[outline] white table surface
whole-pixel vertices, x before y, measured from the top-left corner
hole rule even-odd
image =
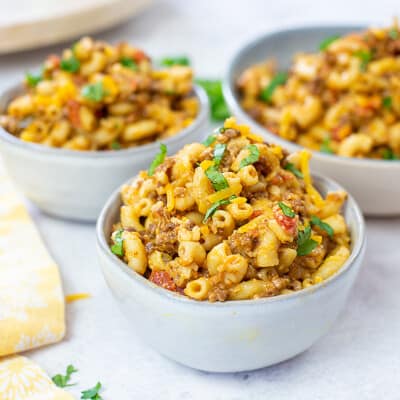
[[[50,218],[31,206],[30,210],[50,250],[61,268],[65,293],[90,292],[93,298],[68,305],[67,310],[68,333],[66,339],[61,343],[27,353],[51,375],[63,371],[68,363],[73,363],[80,371],[75,375],[78,385],[69,389],[78,399],[80,390],[93,386],[99,379],[104,385],[104,400],[191,399],[241,400],[246,399],[314,399],[400,399],[400,393],[400,232],[400,218],[368,219],[368,248],[365,262],[346,308],[329,334],[301,356],[276,366],[253,372],[233,374],[209,374],[185,368],[162,357],[137,340],[132,329],[113,301],[100,272],[96,257],[94,225],[73,223]],[[146,49],[154,56],[189,54],[199,75],[204,76],[220,76],[225,71],[229,58],[242,43],[258,34],[278,27],[323,22],[388,23],[399,9],[397,0],[363,1],[337,0],[330,3],[316,0],[244,1],[215,0],[201,1],[177,0],[173,1],[155,1],[154,6],[126,24],[96,36],[113,41],[127,39]],[[61,46],[41,50],[0,57],[0,88],[10,84],[28,69],[34,69],[48,52],[60,51]]]

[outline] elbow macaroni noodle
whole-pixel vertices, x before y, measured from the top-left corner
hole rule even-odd
[[[193,78],[191,69],[186,66],[176,65],[159,70],[152,69],[150,58],[142,51],[125,43],[121,43],[114,46],[86,37],[79,41],[70,49],[65,50],[61,57],[52,55],[45,61],[41,75],[34,77],[27,74],[26,93],[17,97],[10,102],[5,114],[0,116],[0,123],[7,131],[23,140],[48,146],[76,150],[114,150],[136,146],[175,135],[193,122],[198,113],[198,100],[192,93]]]
[[[275,134],[308,148],[342,156],[394,160],[400,158],[400,31],[396,22],[392,27],[384,29],[370,29],[364,32],[351,34],[338,38],[328,38],[319,52],[298,54],[294,58],[287,76],[281,80],[282,73],[277,73],[275,63],[269,61],[249,67],[238,77],[237,86],[240,93],[242,106],[250,115]]]
[[[340,209],[347,196],[345,192],[331,192],[324,199],[313,186],[308,168],[308,155],[305,151],[289,155],[280,147],[263,143],[262,139],[251,133],[247,126],[239,125],[231,117],[215,135],[214,143],[207,145],[196,143],[185,146],[175,155],[167,158],[157,167],[152,176],[143,170],[132,184],[124,186],[121,193],[122,203],[119,222],[115,224],[111,240],[116,246],[122,238],[122,251],[118,255],[134,270],[159,286],[182,294],[196,300],[218,301],[252,299],[290,293],[318,283],[330,277],[340,269],[350,254],[350,239],[348,230]],[[215,148],[224,153],[215,166]],[[216,174],[221,185],[217,190],[211,172]],[[249,159],[250,149],[254,157]],[[290,163],[291,171],[286,168]]]

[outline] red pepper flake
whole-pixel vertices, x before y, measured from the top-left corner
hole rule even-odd
[[[172,291],[177,291],[177,288],[173,280],[167,271],[152,271],[150,275],[149,280],[155,284],[165,289]]]

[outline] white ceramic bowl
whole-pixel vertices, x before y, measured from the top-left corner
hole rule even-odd
[[[351,232],[352,244],[351,256],[338,273],[322,283],[295,293],[257,300],[229,301],[222,303],[198,302],[159,287],[132,270],[109,250],[109,239],[113,223],[117,222],[121,203],[119,189],[110,197],[100,215],[97,226],[97,241],[100,265],[106,280],[115,298],[132,324],[132,331],[150,346],[163,355],[178,362],[196,369],[215,372],[235,372],[256,369],[272,365],[295,356],[307,349],[330,329],[343,307],[360,268],[365,248],[365,229],[362,214],[351,196],[347,201],[344,208],[344,215]],[[341,188],[337,183],[324,178],[314,177],[315,186],[323,193]]]
[[[267,130],[242,109],[235,85],[237,78],[243,70],[253,64],[261,62],[268,58],[276,59],[280,68],[287,69],[294,54],[301,52],[312,52],[317,50],[320,42],[330,36],[337,34],[341,35],[363,29],[359,26],[317,26],[286,30],[262,36],[243,47],[233,58],[230,64],[223,88],[225,97],[231,112],[240,121],[248,125],[267,140],[278,144],[292,152],[301,149],[299,145],[284,139]],[[314,171],[333,178],[343,185],[356,199],[365,214],[379,216],[400,215],[400,187],[397,183],[400,177],[400,161],[393,161],[349,158],[321,153],[314,150],[311,162],[311,167]]]
[[[95,221],[110,193],[123,182],[143,169],[147,169],[155,155],[159,152],[159,141],[141,146],[115,151],[86,151],[82,152],[56,148],[52,148],[41,145],[24,142],[10,134],[0,127],[0,150],[9,173],[26,197],[47,213],[59,217],[85,221]],[[194,91],[200,103],[199,114],[193,123],[177,135],[161,141],[167,145],[169,155],[174,153],[185,144],[200,140],[204,137],[209,121],[209,110],[208,97],[202,88],[195,86]],[[0,99],[0,113],[2,113],[9,101],[22,91],[20,87],[14,87],[4,93]]]

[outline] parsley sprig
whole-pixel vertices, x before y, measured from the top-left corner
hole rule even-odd
[[[169,67],[176,65],[189,66],[190,64],[190,59],[186,56],[175,56],[173,57],[166,57],[161,60],[160,63],[162,66]]]
[[[297,246],[297,255],[302,256],[308,255],[310,253],[318,246],[318,244],[315,240],[311,239],[311,228],[312,227],[308,226],[303,230],[299,230],[298,233]]]
[[[102,100],[107,94],[107,92],[104,88],[103,85],[104,84],[100,81],[97,82],[92,84],[85,85],[81,90],[81,96],[90,101],[98,102]]]
[[[159,165],[163,163],[167,153],[167,147],[165,144],[161,143],[160,146],[160,152],[158,153],[157,154],[153,160],[148,170],[148,175],[150,176],[154,175],[155,170]]]
[[[204,145],[208,147],[209,146],[215,142],[216,140],[216,135],[210,135],[201,143]]]
[[[98,400],[102,400],[102,398],[99,393],[99,390],[100,392],[102,386],[100,382],[96,382],[98,383],[92,388],[81,392],[81,399]]]
[[[134,71],[136,71],[138,70],[138,66],[136,62],[131,58],[127,57],[122,57],[119,61],[121,65],[125,67]]]
[[[206,223],[209,218],[217,211],[219,207],[230,204],[232,200],[236,198],[238,196],[234,195],[233,195],[228,198],[217,201],[210,206],[207,210],[204,216],[203,223]]]
[[[291,172],[297,177],[301,179],[304,177],[301,171],[297,169],[293,163],[287,162],[285,166],[284,165],[284,169],[289,171]]]
[[[284,203],[282,202],[278,202],[278,204],[284,215],[288,217],[293,218],[297,215],[296,214],[292,208],[288,206]]]
[[[311,221],[311,225],[319,227],[320,229],[324,231],[331,237],[333,237],[334,233],[334,231],[332,227],[327,223],[323,222],[320,218],[314,215],[311,218],[310,223]]]
[[[214,164],[217,166],[219,166],[221,162],[225,152],[227,146],[225,144],[217,143],[214,149]]]
[[[278,72],[272,79],[268,85],[261,91],[260,96],[259,96],[262,101],[267,102],[271,102],[273,93],[274,93],[277,87],[285,84],[288,78],[288,74],[284,72]]]
[[[222,173],[218,170],[218,165],[214,164],[213,164],[204,172],[211,183],[215,191],[219,191],[225,189],[229,187],[229,185],[226,179]]]
[[[334,154],[334,152],[332,148],[331,147],[331,139],[327,137],[325,138],[324,138],[322,142],[320,147],[320,151],[327,154]]]
[[[80,63],[78,59],[73,55],[69,58],[61,60],[60,64],[60,68],[65,71],[69,72],[74,73],[78,71],[80,67]]]
[[[124,255],[123,244],[123,237],[122,239],[123,229],[122,231],[121,229],[116,232],[114,239],[114,243],[115,244],[111,245],[111,250],[115,255],[123,257],[122,256]]]
[[[373,54],[371,51],[365,50],[359,50],[353,53],[353,54],[361,60],[360,69],[362,71],[366,71],[368,64],[373,58]]]
[[[41,81],[43,80],[42,74],[32,74],[28,72],[25,77],[26,82],[29,86],[34,87]]]
[[[259,159],[260,152],[257,146],[253,144],[251,144],[247,146],[247,150],[249,151],[249,155],[243,159],[241,161],[239,167],[240,169],[246,166],[256,163]]]
[[[392,105],[392,98],[391,96],[387,96],[382,99],[382,106],[387,109],[391,109]]]
[[[70,365],[67,366],[65,375],[59,374],[56,375],[52,377],[52,380],[56,386],[62,388],[74,385],[69,383],[72,374],[78,371],[74,366],[70,364]]]
[[[222,84],[221,80],[214,80],[196,79],[196,83],[203,88],[206,92],[208,96],[210,102],[210,106],[211,116],[214,121],[222,121],[229,117],[230,114],[222,92]]]
[[[333,35],[324,39],[319,45],[319,49],[320,51],[324,51],[334,42],[341,37],[339,36],[341,35]]]
[[[384,148],[382,151],[382,158],[386,160],[397,160],[399,159],[396,155],[392,150],[393,149],[388,148]]]

